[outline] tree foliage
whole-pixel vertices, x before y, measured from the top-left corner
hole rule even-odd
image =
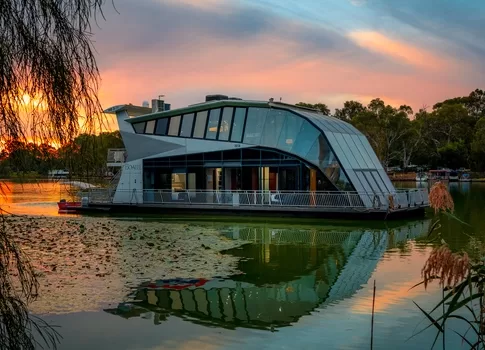
[[[93,129],[98,120],[97,116],[101,109],[96,95],[98,86],[98,69],[96,64],[90,39],[90,20],[99,13],[104,0],[1,0],[0,5],[0,134],[3,139],[17,140],[30,138],[45,140],[53,140],[64,143],[72,139],[81,128]]]
[[[11,141],[6,144],[3,151],[0,155],[0,176],[9,177],[15,174],[33,173],[34,172],[41,176],[47,176],[49,170],[60,169],[68,169],[73,176],[85,179],[88,177],[102,177],[106,172],[107,154],[109,148],[125,148],[120,134],[117,130],[116,132],[107,132],[96,135],[90,134],[82,134],[78,136],[72,141],[57,149],[47,144],[26,143],[19,141]]]
[[[295,105],[297,106],[314,109],[319,111],[325,115],[331,115],[330,110],[326,104],[322,103],[311,104],[311,103],[300,102]]]
[[[467,96],[452,98],[435,104],[431,111],[424,108],[415,113],[410,106],[403,105],[398,108],[388,105],[382,100],[378,98],[374,99],[366,106],[356,101],[346,101],[341,109],[335,109],[334,117],[351,123],[367,137],[374,150],[384,166],[400,166],[406,168],[412,165],[432,168],[441,167],[447,167],[457,169],[463,167],[485,172],[485,92],[477,88]],[[299,103],[303,106],[313,107],[318,105]]]
[[[35,146],[40,143],[54,142],[63,145],[74,139],[80,130],[94,131],[98,123],[101,110],[97,97],[98,80],[99,76],[90,38],[90,23],[101,11],[104,0],[0,0],[0,141],[7,144],[0,152],[0,159],[8,158],[16,167],[31,166],[26,163],[46,157],[52,151],[47,145]],[[55,347],[58,339],[55,330],[28,314],[28,303],[36,298],[38,286],[34,271],[23,253],[6,230],[4,214],[0,211],[0,320],[0,349],[33,349],[41,346],[37,339],[44,339],[46,345]],[[28,154],[36,156],[28,160]],[[30,139],[35,142],[29,144]]]

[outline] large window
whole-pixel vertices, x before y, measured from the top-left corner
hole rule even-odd
[[[179,132],[181,117],[182,116],[174,116],[176,117],[171,117],[170,120],[168,135],[173,136],[178,136]]]
[[[183,115],[182,121],[182,125],[180,131],[180,136],[183,137],[191,137],[192,129],[194,119],[194,115],[192,112],[191,114],[187,114]]]
[[[229,134],[231,126],[232,118],[234,109],[231,107],[225,107],[223,110],[222,117],[219,130],[219,135],[218,139],[220,140],[227,141],[229,138]]]
[[[157,135],[161,135],[163,136],[167,134],[168,118],[157,119],[155,133]]]
[[[145,129],[145,122],[140,122],[142,123],[134,123],[133,126],[135,133],[140,134],[144,133]]]
[[[147,122],[146,127],[145,133],[148,134],[153,134],[154,132],[156,120],[152,120]]]
[[[195,125],[193,135],[194,138],[204,138],[206,125],[207,121],[208,111],[200,111],[202,112],[197,112],[196,117]]]
[[[236,108],[236,110],[234,116],[234,120],[232,126],[231,141],[237,142],[241,142],[242,140],[242,136],[246,114],[246,108]]]
[[[296,140],[296,138],[299,133],[303,120],[302,118],[298,116],[291,113],[287,113],[287,117],[283,125],[281,133],[279,139],[278,144],[278,148],[282,149],[286,151],[291,151],[292,148]]]
[[[208,139],[215,140],[217,137],[219,125],[221,110],[222,109],[214,109],[210,111],[209,117],[206,134],[206,139]]]
[[[299,155],[303,157],[306,155],[314,143],[317,139],[320,133],[313,125],[306,121],[304,121],[300,129],[300,131],[296,138],[295,144],[293,146],[291,152]]]
[[[270,147],[276,147],[278,143],[278,140],[282,130],[284,124],[286,120],[286,112],[283,110],[275,109],[271,109],[268,113],[266,119],[261,140],[261,144]]]
[[[256,108],[250,107],[248,109],[248,113],[244,135],[244,143],[253,144],[259,144],[261,139],[262,132],[265,122],[266,117],[268,110],[267,108]]]

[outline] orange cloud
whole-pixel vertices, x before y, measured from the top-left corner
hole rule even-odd
[[[358,44],[360,46],[364,48],[393,58],[415,66],[436,70],[437,69],[444,69],[451,64],[451,63],[426,50],[398,40],[392,39],[380,33],[372,31],[356,31],[348,34],[348,37]]]

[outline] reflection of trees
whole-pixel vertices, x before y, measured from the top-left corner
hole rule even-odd
[[[256,285],[270,284],[274,284],[296,279],[300,276],[309,274],[314,271],[318,271],[319,280],[328,283],[334,282],[329,279],[331,269],[335,270],[338,265],[343,266],[345,263],[345,254],[341,246],[328,245],[324,246],[282,245],[271,244],[271,245],[258,244],[256,245],[246,245],[241,248],[230,251],[231,255],[246,258],[239,263],[239,269],[246,274],[232,277],[234,280],[252,283]]]

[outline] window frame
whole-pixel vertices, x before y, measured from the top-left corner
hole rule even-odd
[[[167,132],[167,136],[178,137],[180,133],[180,129],[182,120],[182,115],[178,115],[170,117],[170,119]],[[170,133],[172,122],[173,119],[177,119],[175,118],[179,118],[178,127],[176,133],[177,134],[170,134]]]
[[[193,133],[195,124],[196,113],[185,113],[187,114],[183,114],[181,119],[179,133],[179,137],[190,138],[192,138]],[[189,134],[188,136],[182,135],[181,134],[186,116],[190,116],[191,115],[192,117],[192,122],[190,128]]]

